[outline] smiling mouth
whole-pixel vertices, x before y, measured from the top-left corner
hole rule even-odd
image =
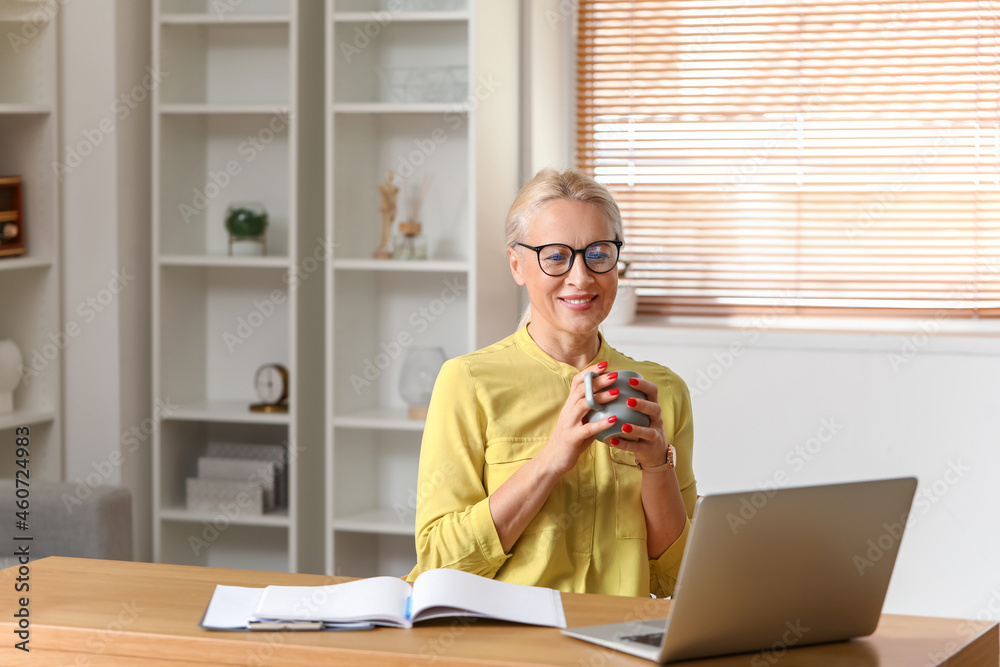
[[[575,305],[582,305],[591,302],[597,298],[595,294],[595,296],[587,298],[577,298],[573,299],[565,298],[559,298],[564,302]]]

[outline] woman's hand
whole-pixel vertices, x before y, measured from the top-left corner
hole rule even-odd
[[[513,475],[489,496],[489,507],[502,548],[508,552],[547,499],[552,489],[562,476],[575,466],[580,455],[590,444],[596,435],[614,422],[606,419],[590,425],[585,418],[590,409],[586,402],[583,376],[587,372],[594,372],[593,388],[596,402],[605,403],[617,396],[618,392],[605,391],[617,377],[615,373],[604,374],[608,364],[602,363],[584,369],[573,378],[569,395],[564,404],[552,434],[538,454],[519,468]]]
[[[676,541],[683,531],[686,520],[686,513],[677,477],[672,469],[642,473],[641,499],[647,530],[647,552],[650,558],[657,559]],[[658,400],[658,387],[645,379],[634,378],[629,380],[631,386],[646,395],[647,399],[629,398],[628,406],[650,418],[650,424],[644,427],[633,424],[623,424],[622,429],[628,438],[611,438],[610,445],[619,449],[634,452],[636,460],[644,468],[652,468],[667,463],[667,443],[664,431],[661,409]]]
[[[644,379],[632,378],[629,385],[646,395],[647,399],[629,398],[628,407],[649,417],[650,423],[645,427],[632,424],[625,424],[621,427],[629,439],[621,438],[612,438],[609,443],[618,449],[635,452],[636,461],[644,467],[651,467],[664,464],[667,459],[667,441],[664,433],[661,409],[658,400],[658,389],[655,384]]]
[[[561,476],[574,467],[579,457],[599,433],[615,422],[614,416],[594,423],[587,423],[585,419],[590,409],[586,401],[584,375],[588,372],[596,373],[593,382],[594,400],[602,404],[609,402],[618,396],[618,389],[605,391],[617,378],[617,373],[605,373],[608,363],[602,362],[597,365],[585,368],[573,378],[569,395],[562,408],[555,427],[548,441],[539,454],[549,468]]]

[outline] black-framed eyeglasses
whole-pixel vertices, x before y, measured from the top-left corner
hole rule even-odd
[[[607,273],[617,266],[619,251],[624,242],[615,240],[596,241],[582,249],[576,249],[564,244],[548,244],[540,246],[531,246],[517,241],[516,245],[530,249],[536,252],[539,265],[543,272],[552,277],[557,277],[565,274],[571,270],[576,254],[582,254],[585,265],[590,271],[599,274]]]

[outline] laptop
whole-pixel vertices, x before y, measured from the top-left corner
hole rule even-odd
[[[785,649],[870,635],[877,625],[917,484],[914,477],[707,495],[698,499],[668,618],[565,629],[564,634],[661,663],[748,652]]]

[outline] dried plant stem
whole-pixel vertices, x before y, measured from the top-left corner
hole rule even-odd
[[[415,222],[419,221],[420,210],[422,206],[430,187],[430,185],[433,180],[433,174],[426,171],[413,203],[409,220]]]

